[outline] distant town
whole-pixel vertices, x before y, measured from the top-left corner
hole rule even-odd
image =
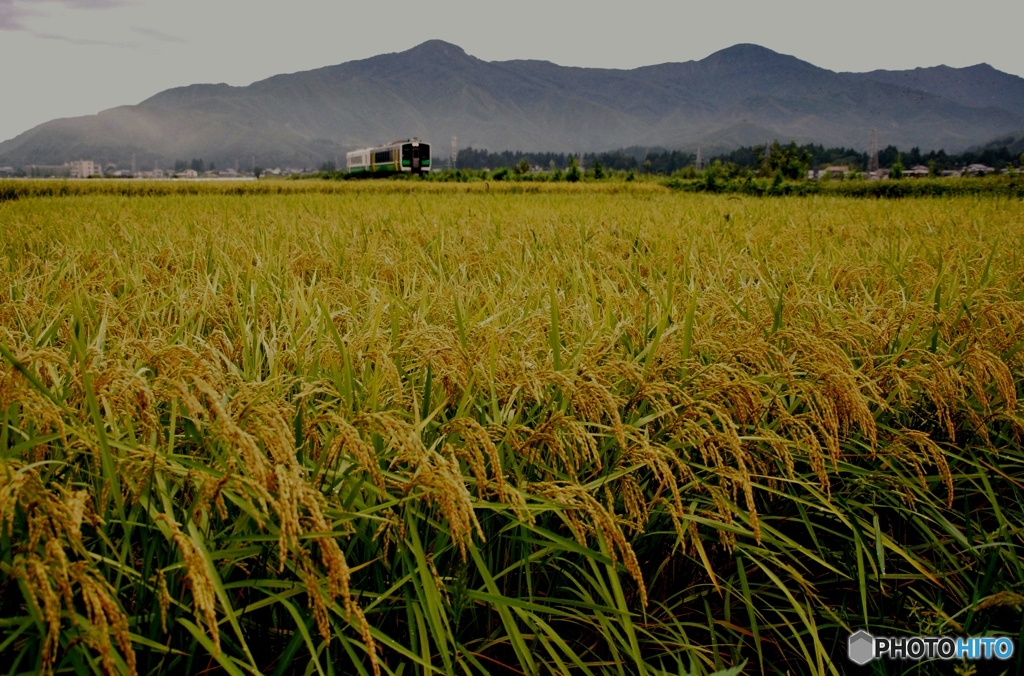
[[[256,167],[247,169],[229,168],[218,169],[214,165],[197,167],[193,166],[178,166],[172,169],[163,169],[156,165],[149,169],[136,170],[120,167],[114,164],[103,165],[90,160],[77,160],[58,165],[29,165],[22,167],[0,167],[0,177],[55,178],[85,179],[90,178],[185,179],[255,179],[261,176],[291,176],[311,175],[320,172],[319,168],[278,167],[265,169]]]

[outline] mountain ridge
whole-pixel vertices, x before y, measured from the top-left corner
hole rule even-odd
[[[96,115],[52,120],[0,144],[0,165],[51,164],[84,157],[124,165],[133,155],[143,164],[172,162],[177,158],[202,157],[208,161],[315,166],[324,160],[343,160],[344,151],[394,138],[416,136],[446,147],[448,138],[457,134],[461,145],[499,149],[581,152],[633,146],[657,146],[711,152],[778,139],[866,148],[874,128],[882,144],[958,151],[1024,130],[1024,79],[981,64],[961,69],[937,66],[909,70],[838,73],[751,43],[733,45],[701,59],[622,69],[571,67],[538,60],[485,61],[446,41],[430,40],[406,50],[293,73],[273,75],[245,86],[205,83],[167,89],[135,105],[114,107]]]

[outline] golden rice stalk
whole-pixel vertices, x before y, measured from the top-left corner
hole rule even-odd
[[[190,539],[181,530],[180,525],[170,515],[158,514],[153,519],[159,523],[164,523],[170,532],[171,538],[181,554],[188,584],[193,596],[193,608],[198,626],[205,629],[213,642],[216,652],[220,652],[220,637],[216,614],[216,599],[214,587],[208,568],[207,562]]]
[[[615,519],[606,508],[580,485],[566,482],[544,482],[532,484],[529,488],[531,492],[547,499],[562,507],[575,538],[581,546],[587,547],[587,533],[599,533],[608,545],[609,554],[614,564],[620,557],[627,571],[637,585],[642,607],[647,605],[647,591],[636,555]]]
[[[114,599],[116,594],[111,586],[103,579],[87,568],[85,562],[78,562],[72,566],[70,575],[78,584],[90,626],[85,635],[85,640],[100,656],[103,669],[108,675],[117,673],[110,637],[113,635],[132,675],[136,673],[136,656],[132,648],[128,620]]]
[[[167,632],[167,612],[172,602],[168,589],[166,581],[166,575],[162,569],[157,571],[157,582],[158,604],[160,609],[161,631],[166,634]]]
[[[919,455],[911,453],[912,463],[923,488],[927,486],[922,469],[923,462],[928,461],[937,468],[940,479],[947,489],[947,507],[952,507],[954,496],[954,484],[951,470],[946,459],[945,452],[925,433],[918,430],[904,429],[901,433],[902,439],[896,441],[897,448],[907,448],[906,441],[917,448]]]
[[[327,449],[323,463],[325,467],[333,467],[341,453],[346,453],[354,459],[360,468],[369,474],[373,483],[382,493],[386,493],[386,487],[376,452],[372,445],[362,439],[358,430],[340,416],[333,413],[325,415],[323,419],[336,427],[336,434]]]
[[[0,410],[9,410],[13,406],[20,408],[23,416],[32,421],[40,431],[57,431],[66,442],[67,431],[64,413],[59,406],[36,387],[7,359],[0,358]],[[53,390],[68,377],[67,356],[52,348],[31,349],[15,347],[12,351],[14,358],[22,367],[34,375],[44,387]],[[15,344],[8,333],[7,345]],[[2,339],[7,331],[2,331],[0,337]]]
[[[20,507],[27,521],[28,533],[12,562],[12,576],[21,579],[28,596],[27,600],[44,620],[46,627],[41,663],[43,673],[51,673],[56,663],[65,616],[78,627],[82,640],[101,657],[101,669],[108,674],[118,673],[114,660],[113,638],[131,674],[136,674],[136,658],[130,639],[128,619],[116,601],[114,589],[92,568],[93,562],[88,558],[72,562],[65,551],[66,546],[85,554],[81,536],[81,525],[85,521],[95,524],[100,521],[89,509],[88,495],[83,491],[58,490],[50,491],[43,487],[34,469],[21,467],[7,462],[0,472],[0,517],[10,529],[11,512]],[[85,608],[88,625],[83,627],[78,623],[76,606],[80,603]]]
[[[409,494],[415,487],[422,487],[426,489],[422,494],[425,499],[439,508],[447,521],[452,538],[457,542],[462,558],[466,558],[466,544],[474,531],[484,541],[484,535],[473,508],[472,498],[466,486],[452,448],[446,447],[443,453],[427,449],[411,427],[390,415],[377,413],[366,413],[359,416],[353,421],[355,425],[380,434],[395,451],[393,468],[403,465],[407,467],[408,479],[402,489]]]
[[[467,461],[476,481],[478,496],[484,497],[490,482],[488,478],[487,463],[489,462],[495,486],[495,494],[498,500],[507,501],[505,478],[497,450],[487,431],[474,420],[470,418],[461,417],[450,420],[439,432],[446,435],[457,433],[462,437],[463,443],[457,446],[452,445],[453,452]]]

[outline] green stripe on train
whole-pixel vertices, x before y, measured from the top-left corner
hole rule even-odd
[[[383,163],[381,164],[377,164],[372,167],[368,166],[356,166],[349,169],[349,173],[358,173],[372,171],[398,171],[402,168],[394,163]],[[425,168],[430,167],[430,160],[425,160],[421,162],[421,167]],[[402,164],[403,167],[409,167],[411,163],[403,159]]]

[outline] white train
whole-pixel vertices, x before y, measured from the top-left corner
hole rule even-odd
[[[415,138],[406,140],[393,142],[385,145],[357,150],[347,153],[346,160],[347,171],[351,173],[385,173],[408,172],[416,173],[429,172],[431,164],[430,145]]]

